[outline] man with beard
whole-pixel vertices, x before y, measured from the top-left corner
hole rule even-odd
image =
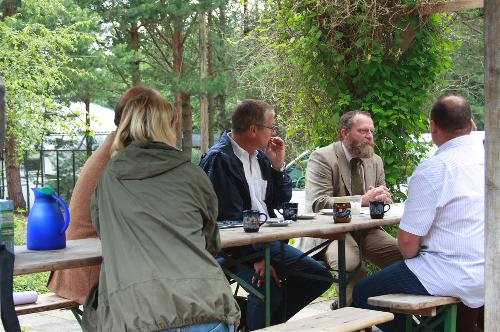
[[[311,155],[307,164],[306,187],[306,209],[316,212],[326,208],[333,208],[335,197],[362,195],[362,206],[368,206],[370,201],[374,200],[391,201],[391,196],[385,184],[385,177],[382,159],[374,153],[374,125],[370,114],[362,111],[350,111],[342,116],[340,120],[340,141],[314,151]],[[346,267],[349,277],[347,288],[347,304],[352,303],[352,290],[354,286],[366,273],[361,257],[379,267],[384,267],[402,259],[395,239],[381,228],[353,232],[346,235],[345,243]],[[338,257],[337,240],[333,242],[319,252],[312,252],[314,258],[324,261],[334,270],[338,270]],[[302,238],[297,240],[296,247],[305,252],[327,241],[323,239],[310,238]],[[338,301],[334,301],[331,306],[332,310],[338,308]]]
[[[283,140],[276,136],[277,129],[274,109],[268,104],[260,100],[246,99],[239,104],[232,116],[232,130],[224,133],[219,142],[211,148],[201,160],[200,165],[207,174],[212,183],[218,198],[218,220],[242,220],[242,210],[256,210],[270,217],[276,217],[274,210],[281,207],[283,203],[290,201],[292,188],[290,177],[284,171],[285,147]],[[285,243],[282,247],[278,241],[270,242],[271,264],[270,272],[271,280],[271,325],[277,324],[287,320],[327,290],[333,281],[328,270],[309,256],[298,260],[303,253]],[[246,314],[246,326],[249,331],[264,328],[264,302],[253,293],[249,293]],[[265,292],[261,280],[256,277],[265,275],[265,266],[263,258],[256,258],[245,267],[236,267],[233,272],[248,283],[255,283],[257,290],[261,293]],[[263,244],[250,245],[226,249],[224,253],[235,258],[243,257],[263,250]],[[323,280],[305,279],[302,274],[322,276]],[[283,287],[280,283],[285,279]]]

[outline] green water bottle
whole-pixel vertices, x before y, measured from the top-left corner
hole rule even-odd
[[[13,200],[0,200],[0,244],[5,245],[6,249],[12,253],[14,253],[14,231]]]

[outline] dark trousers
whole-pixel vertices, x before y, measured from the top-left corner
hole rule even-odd
[[[391,265],[372,275],[360,281],[355,287],[353,293],[353,307],[378,310],[385,310],[381,308],[368,305],[367,301],[369,297],[389,294],[400,293],[423,295],[430,295],[417,278],[409,269],[406,265],[404,261],[400,261]],[[405,323],[405,316],[401,314],[395,314],[395,319],[390,322],[378,325],[381,330],[385,332],[399,332],[404,331]]]
[[[277,241],[270,243],[271,265],[275,268],[283,282],[281,289],[271,280],[271,325],[282,323],[287,320],[315,299],[320,296],[329,288],[333,281],[331,274],[326,268],[313,259],[307,256],[298,261],[296,260],[302,255],[301,251],[286,244],[283,245],[283,259],[281,262],[281,255],[280,242]],[[246,318],[247,328],[251,331],[265,327],[265,307],[264,302],[250,292],[248,296],[247,314]],[[250,284],[255,273],[243,268],[238,268],[233,272]],[[320,281],[300,276],[294,275],[295,272],[305,273],[318,276],[323,276],[331,281]],[[261,295],[265,293],[264,286],[257,288]],[[286,308],[284,314],[283,318],[283,309]],[[283,269],[279,268],[282,264]],[[253,270],[253,265],[250,270]]]
[[[20,331],[20,327],[17,316],[15,312],[12,293],[13,291],[13,281],[14,255],[5,249],[4,245],[0,245],[0,303],[1,319],[5,331],[12,332]]]

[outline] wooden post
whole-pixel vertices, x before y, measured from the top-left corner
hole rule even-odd
[[[485,44],[486,50],[485,95],[486,99],[485,110],[486,154],[486,186],[485,223],[485,253],[486,257],[485,272],[485,331],[498,331],[498,321],[500,317],[500,283],[497,279],[500,275],[500,138],[500,26],[498,18],[500,17],[500,0],[485,0],[485,19]]]
[[[201,143],[201,147],[200,152],[204,153],[208,151],[208,135],[209,131],[208,129],[209,125],[208,110],[208,103],[206,86],[207,68],[207,58],[206,35],[206,14],[202,9],[199,14],[199,41],[200,63],[200,76],[202,88],[200,95],[200,113]]]

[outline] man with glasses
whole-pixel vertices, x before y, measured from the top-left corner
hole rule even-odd
[[[362,206],[369,206],[369,201],[376,200],[391,202],[391,196],[388,189],[385,185],[385,177],[382,159],[374,153],[374,125],[370,114],[362,111],[351,111],[344,114],[340,120],[340,141],[331,144],[312,152],[307,165],[306,184],[306,208],[316,212],[326,208],[333,208],[335,197],[362,195]],[[346,269],[349,275],[349,282],[347,286],[347,304],[351,304],[353,287],[366,273],[361,257],[379,267],[384,267],[402,259],[395,239],[381,228],[353,232],[346,235],[345,243]],[[333,242],[319,252],[312,253],[313,257],[326,262],[333,270],[338,270],[338,257],[337,240]],[[307,238],[300,238],[296,243],[296,247],[305,252],[323,243],[325,239]],[[332,310],[338,308],[338,301],[334,301],[331,306]]]
[[[283,140],[276,136],[275,113],[273,107],[263,101],[247,99],[237,106],[232,118],[232,130],[224,133],[218,144],[214,145],[201,160],[200,165],[210,178],[218,198],[218,220],[242,220],[242,210],[256,210],[270,217],[276,217],[274,210],[290,200],[292,188],[291,179],[284,171],[285,147]],[[270,245],[271,257],[271,324],[277,324],[287,320],[327,290],[332,282],[330,272],[309,256],[296,262],[302,252],[286,244],[283,245],[283,257],[284,271],[279,270],[281,266],[281,244],[273,241]],[[250,292],[246,314],[246,323],[249,330],[264,328],[264,302]],[[247,268],[236,268],[232,271],[249,283],[256,283],[257,289],[263,293],[262,283],[254,277],[265,275],[265,266],[263,258],[258,258],[248,264]],[[224,250],[226,254],[238,258],[263,250],[264,246],[259,244]],[[307,279],[296,275],[302,273],[323,276],[326,281]],[[285,270],[288,274],[285,283],[281,289],[282,276]],[[287,268],[293,263],[293,269]]]

